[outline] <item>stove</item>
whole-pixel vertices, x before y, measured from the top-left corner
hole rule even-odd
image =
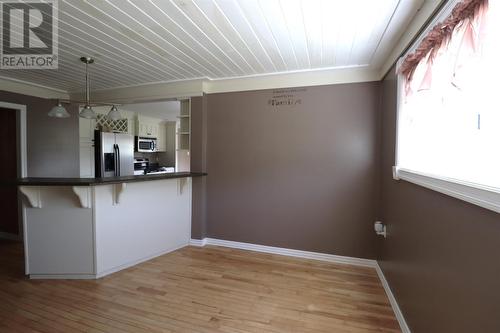
[[[171,173],[175,172],[175,168],[173,167],[160,167],[157,169],[155,169],[147,171],[146,174],[149,175],[160,174]]]
[[[155,163],[150,163],[149,159],[147,158],[138,158],[134,159],[134,175],[149,175],[160,174],[171,173],[175,172],[175,168],[173,167],[162,167],[157,165],[159,164]]]
[[[135,158],[134,161],[134,175],[144,175],[149,168],[149,159],[145,158]]]

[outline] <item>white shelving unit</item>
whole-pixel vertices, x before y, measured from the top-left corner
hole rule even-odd
[[[190,104],[190,100],[183,100],[181,102],[180,115],[178,116],[179,120],[179,125],[177,133],[178,137],[179,144],[178,146],[178,150],[190,150],[190,143],[191,125]]]
[[[191,136],[191,103],[190,99],[186,99],[181,101],[180,115],[178,117],[177,137],[176,158],[176,171],[190,171],[190,158]]]

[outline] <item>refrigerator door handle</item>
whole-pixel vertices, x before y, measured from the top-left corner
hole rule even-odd
[[[117,174],[117,155],[116,144],[113,144],[113,153],[114,159],[113,159],[114,161],[113,176],[116,176]]]
[[[117,172],[116,176],[120,176],[121,174],[121,167],[120,162],[121,164],[120,153],[120,149],[118,144],[116,144],[117,160],[117,166],[116,168]]]

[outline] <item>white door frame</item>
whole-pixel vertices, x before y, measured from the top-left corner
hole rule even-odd
[[[18,133],[18,138],[19,142],[18,149],[18,168],[21,167],[18,171],[21,177],[27,177],[27,134],[26,111],[26,105],[10,103],[0,101],[0,108],[4,108],[17,110],[19,118],[18,119],[18,126],[20,133]]]
[[[18,131],[16,141],[18,142],[17,147],[18,175],[21,177],[27,177],[27,126],[26,105],[10,103],[0,101],[0,108],[13,109],[17,111],[17,127]],[[23,223],[24,217],[24,211],[22,203],[22,197],[20,192],[18,196],[19,208],[19,235],[17,236],[12,234],[0,232],[0,238],[15,239],[19,240],[23,237],[24,229]]]

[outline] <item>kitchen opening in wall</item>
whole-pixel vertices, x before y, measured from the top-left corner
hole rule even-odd
[[[500,212],[500,92],[498,83],[500,76],[500,1],[464,0],[460,1],[449,1],[428,29],[398,63],[398,110],[395,178],[410,181],[495,211]]]
[[[164,174],[176,172],[188,172],[192,169],[190,165],[191,123],[191,103],[190,98],[178,98],[115,105],[119,113],[116,120],[109,117],[110,105],[92,107],[96,115],[95,119],[79,118],[80,146],[80,177],[103,177],[126,176],[130,175],[141,176]]]

